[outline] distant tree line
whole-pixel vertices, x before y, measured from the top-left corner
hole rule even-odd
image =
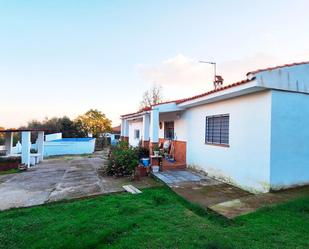
[[[102,133],[106,132],[111,131],[111,120],[108,119],[104,113],[95,109],[90,109],[89,111],[73,120],[66,116],[60,117],[46,118],[42,121],[34,120],[29,121],[26,126],[19,127],[22,129],[41,129],[46,130],[46,134],[55,133],[61,132],[64,138],[86,137],[91,133],[94,137],[98,137]],[[14,133],[14,145],[20,138],[20,134]],[[4,133],[0,133],[0,144],[4,144]],[[32,137],[32,142],[34,142],[37,134],[34,132],[31,137]],[[0,127],[0,129],[5,129],[3,128]]]
[[[29,121],[27,125],[19,128],[26,129],[41,129],[46,130],[46,134],[56,133],[61,132],[63,137],[66,138],[73,137],[86,137],[88,134],[84,131],[80,129],[77,122],[75,122],[65,115],[64,117],[60,117],[46,118],[42,121],[34,120]]]

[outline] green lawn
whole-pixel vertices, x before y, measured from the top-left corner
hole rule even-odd
[[[11,170],[0,171],[0,175],[4,175],[9,174],[19,173],[21,171],[18,169],[9,169]]]
[[[165,187],[145,189],[141,195],[120,194],[105,196],[63,203],[58,203],[30,208],[12,210],[0,213],[0,248],[8,249],[13,248],[104,248],[251,248],[294,248],[309,248],[309,197],[300,199],[272,208],[266,208],[254,213],[230,221],[203,210],[186,202]]]

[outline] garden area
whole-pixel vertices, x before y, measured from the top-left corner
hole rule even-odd
[[[143,194],[133,195],[126,193],[116,194],[66,202],[62,202],[29,208],[14,209],[0,213],[0,249],[25,248],[159,248],[260,248],[309,248],[308,234],[309,230],[309,197],[296,200],[278,206],[265,208],[251,214],[239,217],[232,221],[225,219],[191,204],[182,199],[166,187],[144,189]]]
[[[121,141],[115,146],[111,146],[109,156],[109,162],[105,173],[110,176],[119,177],[128,176],[132,177],[132,180],[138,180],[142,176],[146,176],[149,171],[149,149],[140,145],[136,147],[131,146],[125,141]],[[142,161],[147,158],[148,163],[144,165]]]

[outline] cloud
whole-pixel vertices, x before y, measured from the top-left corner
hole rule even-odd
[[[159,65],[151,66],[139,65],[138,70],[142,76],[143,80],[150,83],[155,84],[166,86],[194,87],[195,86],[205,85],[207,81],[208,82],[212,83],[213,73],[213,69],[211,65],[209,65],[198,63],[198,60],[193,59],[185,56],[181,54],[179,54],[174,57],[168,59],[161,62]]]

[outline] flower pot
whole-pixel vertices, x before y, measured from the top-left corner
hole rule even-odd
[[[142,164],[146,167],[148,167],[150,163],[150,159],[148,158],[142,158],[141,160]]]
[[[143,177],[147,176],[147,168],[142,166],[140,166],[137,168],[140,176]]]
[[[159,156],[159,151],[154,151],[154,155],[157,156]]]
[[[151,166],[153,174],[154,173],[160,172],[159,171],[159,166],[157,166],[153,165],[154,166]]]

